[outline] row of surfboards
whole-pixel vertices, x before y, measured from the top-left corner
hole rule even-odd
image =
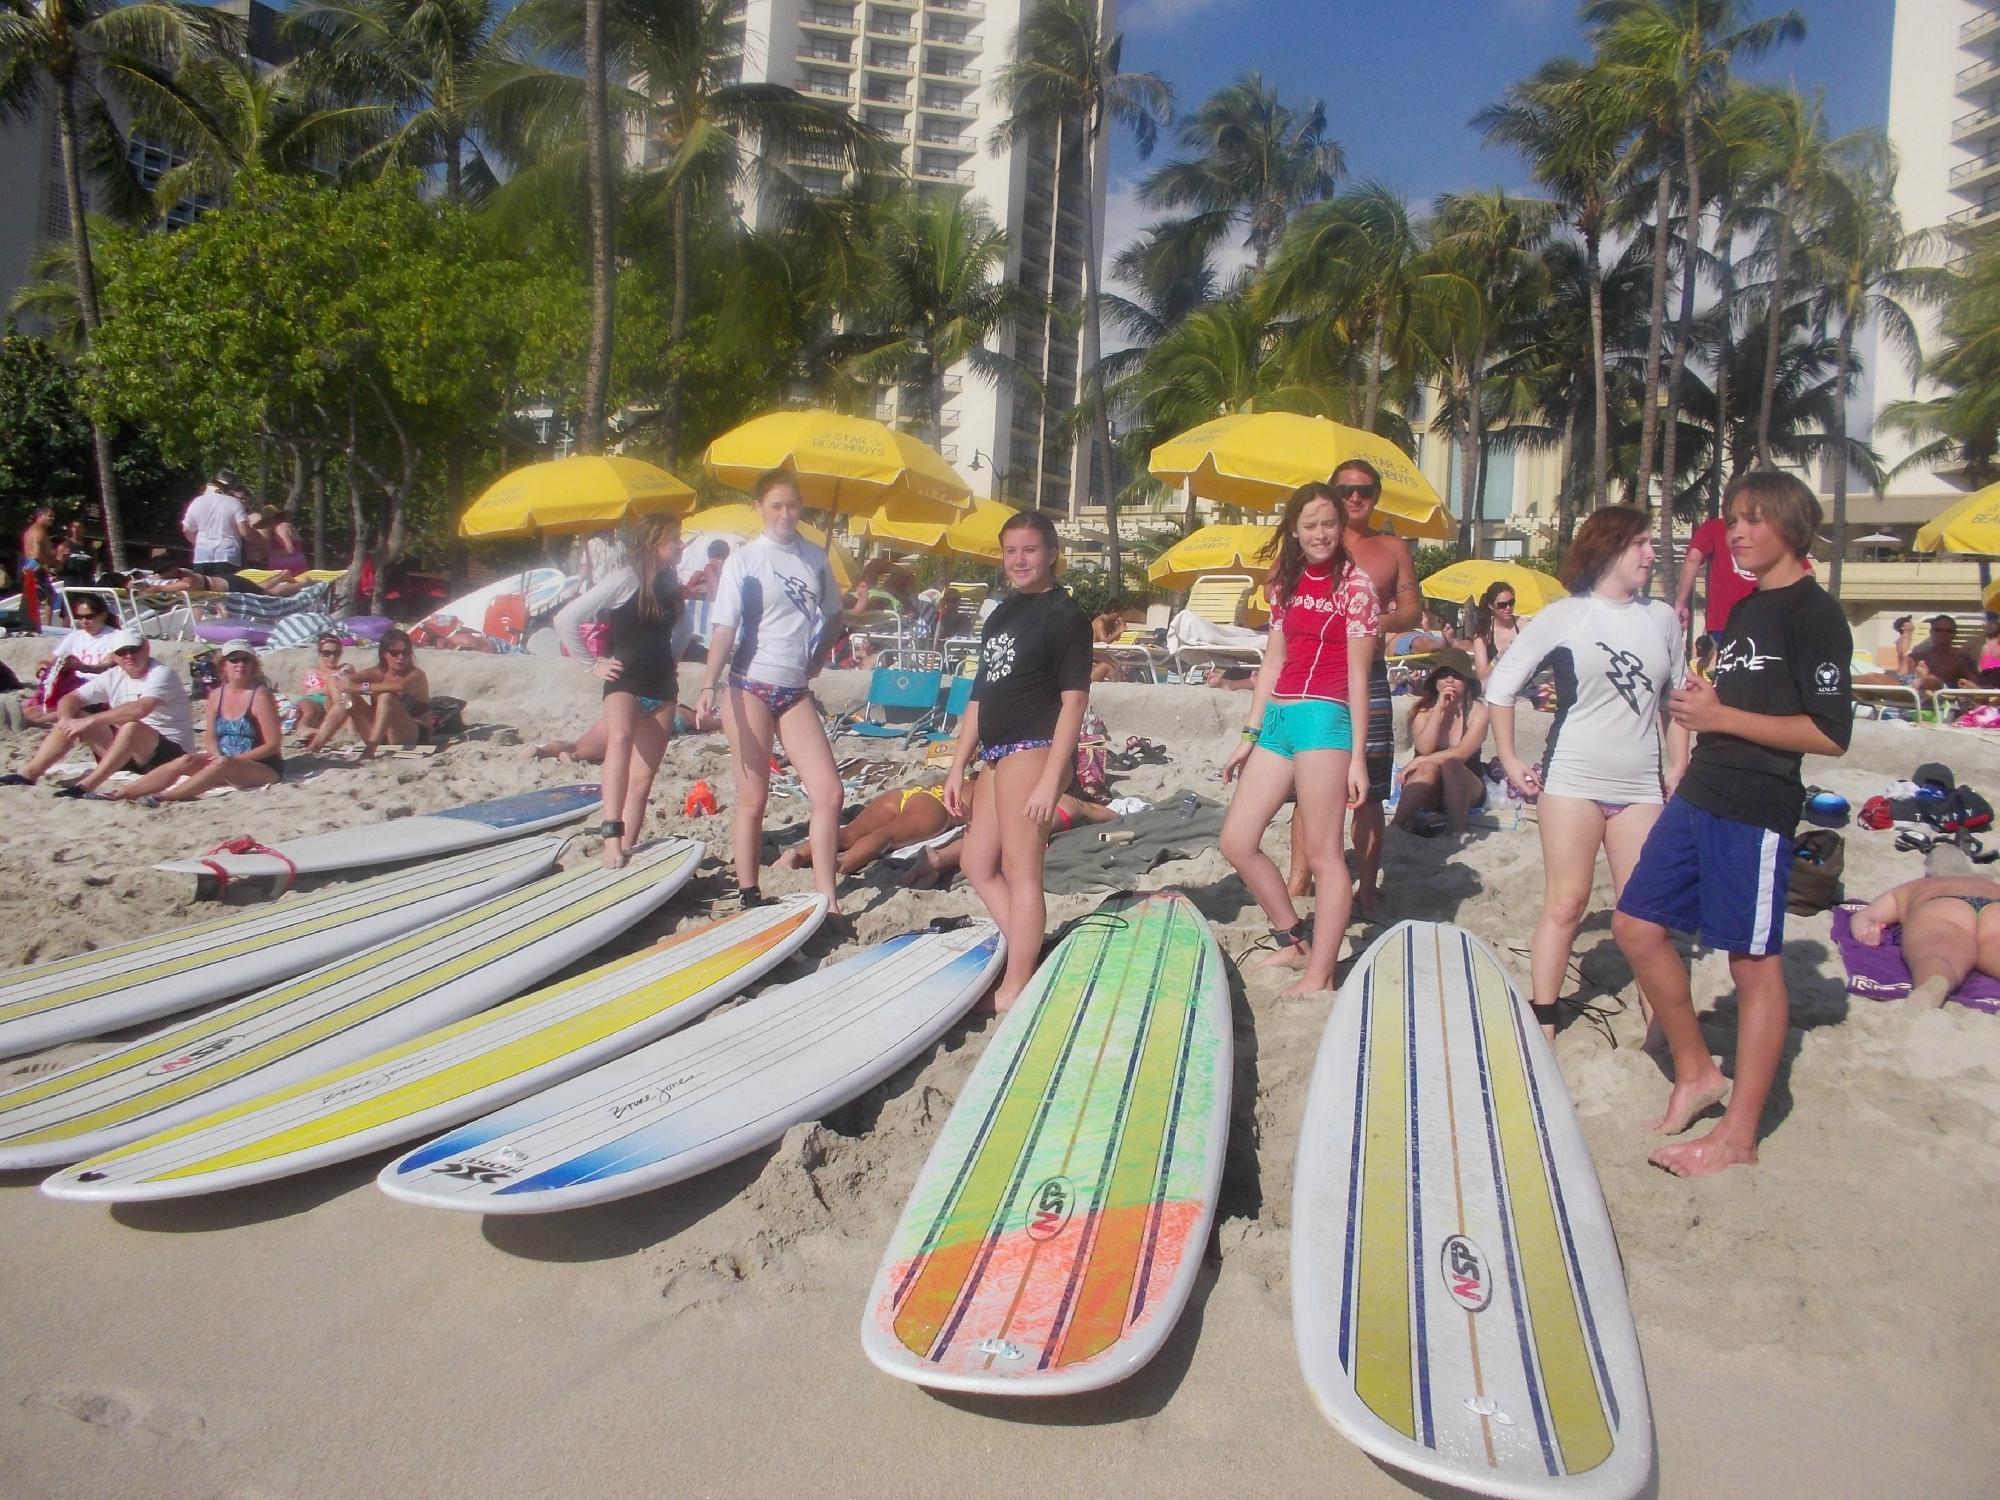
[[[379,1186],[405,1202],[495,1214],[557,1211],[662,1187],[741,1156],[872,1088],[932,1047],[989,986],[1005,954],[990,923],[907,933],[701,1019],[799,950],[825,916],[821,897],[798,896],[680,930],[659,945],[511,1000],[666,904],[696,871],[701,847],[675,838],[644,847],[624,870],[554,871],[561,839],[535,832],[381,877],[0,976],[0,1057],[254,993],[0,1094],[0,1169],[63,1166],[42,1188],[58,1198],[111,1202],[187,1196],[262,1182],[429,1137],[380,1169]],[[1496,959],[1456,927],[1403,923],[1355,964],[1321,1045],[1299,1147],[1293,1218],[1294,1331],[1307,1384],[1334,1425],[1379,1459],[1490,1495],[1630,1496],[1651,1472],[1650,1413],[1611,1223],[1553,1058]],[[1065,1395],[1123,1380],[1162,1348],[1190,1297],[1214,1221],[1229,1123],[1233,1055],[1227,969],[1206,920],[1187,897],[1171,891],[1112,897],[1068,930],[991,1036],[917,1180],[872,1287],[861,1327],[864,1352],[882,1370],[927,1386],[985,1393]]]

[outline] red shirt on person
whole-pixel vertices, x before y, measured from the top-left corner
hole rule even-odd
[[[1379,604],[1374,587],[1365,574],[1342,553],[1338,582],[1333,579],[1331,565],[1304,568],[1292,596],[1272,598],[1272,628],[1283,631],[1286,647],[1285,661],[1272,695],[1278,699],[1315,699],[1346,702],[1348,693],[1348,639],[1371,639],[1379,633]]]
[[[1718,516],[1703,522],[1693,533],[1689,543],[1689,554],[1698,554],[1708,559],[1705,611],[1706,629],[1712,633],[1722,632],[1736,604],[1757,589],[1757,577],[1738,569],[1729,548],[1726,521]]]

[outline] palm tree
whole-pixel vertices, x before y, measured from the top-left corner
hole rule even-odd
[[[1737,59],[1755,59],[1779,44],[1804,37],[1804,19],[1795,11],[1758,21],[1747,21],[1737,0],[1587,0],[1582,12],[1599,62],[1613,86],[1625,94],[1642,120],[1642,146],[1655,174],[1653,341],[1648,351],[1638,482],[1640,503],[1649,503],[1659,411],[1660,357],[1666,331],[1665,309],[1669,243],[1668,220],[1677,168],[1686,212],[1684,243],[1688,246],[1668,403],[1671,407],[1692,340],[1694,284],[1704,201],[1699,184],[1698,121],[1716,110]],[[1671,554],[1671,506],[1662,506],[1663,550]]]
[[[591,277],[591,310],[578,436],[580,449],[586,454],[601,453],[608,434],[608,399],[615,334],[616,273],[614,247],[617,179],[610,120],[606,34],[606,0],[583,0],[582,39],[585,138]]]
[[[1149,156],[1170,114],[1173,90],[1157,75],[1121,71],[1123,35],[1106,36],[1096,0],[1042,0],[1017,29],[1015,60],[1000,70],[994,86],[1009,115],[994,132],[992,147],[995,153],[1042,135],[1057,141],[1058,172],[1078,171],[1084,236],[1083,273],[1085,298],[1082,361],[1089,374],[1097,450],[1109,536],[1108,565],[1115,587],[1122,568],[1114,462],[1101,358],[1100,272],[1095,221],[1097,151],[1106,127],[1116,121],[1131,131],[1141,156]]]
[[[1485,385],[1489,358],[1512,299],[1526,295],[1540,268],[1535,254],[1547,237],[1554,212],[1547,204],[1511,198],[1499,190],[1440,196],[1430,223],[1422,322],[1429,358],[1439,374],[1440,409],[1432,425],[1448,433],[1458,447],[1460,463],[1460,551],[1472,557],[1485,446]]]
[[[988,383],[1018,378],[1012,362],[989,348],[989,342],[1003,337],[1017,321],[1044,309],[1034,294],[1003,276],[1010,243],[983,208],[957,194],[907,194],[891,208],[879,240],[879,272],[857,317],[860,329],[851,342],[868,346],[849,365],[863,381],[900,384],[906,391],[920,392],[928,439],[935,448],[942,445],[947,370],[962,364]]]
[[[1741,114],[1756,143],[1755,190],[1763,205],[1756,217],[1764,230],[1757,262],[1770,271],[1766,305],[1765,361],[1760,388],[1757,455],[1759,464],[1771,465],[1770,416],[1782,318],[1794,294],[1795,256],[1802,242],[1819,233],[1838,196],[1833,190],[1842,173],[1862,169],[1883,150],[1879,135],[1858,131],[1833,139],[1826,134],[1823,96],[1804,99],[1795,89],[1766,89],[1745,95]]]
[[[1140,201],[1150,207],[1191,210],[1199,219],[1230,226],[1242,225],[1259,276],[1291,217],[1303,205],[1328,197],[1345,166],[1341,147],[1328,136],[1324,102],[1313,99],[1297,110],[1280,103],[1276,92],[1254,71],[1210,96],[1180,130],[1181,144],[1198,155],[1165,163],[1140,183]]]
[[[1604,338],[1602,239],[1616,209],[1619,177],[1635,120],[1631,101],[1603,70],[1569,59],[1550,61],[1529,79],[1510,87],[1504,101],[1488,107],[1473,119],[1490,143],[1507,144],[1520,153],[1582,242],[1587,283],[1592,365],[1593,504],[1603,504],[1609,487],[1610,443],[1609,403]]]
[[[1941,323],[1942,340],[1936,354],[1924,362],[1923,375],[1941,390],[1936,396],[1890,403],[1879,418],[1884,426],[1901,432],[1919,444],[1894,470],[1898,473],[1920,468],[1948,468],[1962,471],[1974,489],[2000,480],[2000,238],[1988,235],[1973,243],[1964,262],[1944,273],[1950,291]]]
[[[1828,590],[1838,598],[1847,534],[1848,464],[1841,455],[1847,444],[1847,397],[1856,339],[1871,323],[1878,326],[1884,343],[1901,355],[1913,378],[1922,361],[1921,337],[1910,305],[1939,302],[1949,289],[1948,272],[1921,263],[1934,249],[1934,239],[1928,232],[1906,233],[1895,199],[1895,177],[1885,146],[1878,162],[1840,173],[1827,185],[1832,202],[1821,235],[1806,251],[1809,277],[1818,287],[1814,298],[1816,321],[1832,322],[1837,337],[1835,369],[1843,377],[1836,383],[1833,419],[1833,555],[1828,578]]]
[[[86,341],[93,339],[102,321],[83,186],[87,167],[112,200],[128,206],[137,194],[112,115],[111,97],[129,83],[145,83],[152,65],[191,53],[206,38],[209,18],[169,0],[0,0],[0,119],[33,122],[46,102],[53,108],[62,171],[78,312]],[[125,569],[125,547],[108,431],[93,419],[92,434],[101,509],[114,569]]]
[[[1393,367],[1413,378],[1415,359],[1408,338],[1413,310],[1426,282],[1421,241],[1402,196],[1385,184],[1372,180],[1355,185],[1332,202],[1310,205],[1295,218],[1259,290],[1274,314],[1343,325],[1354,345],[1364,344],[1360,426],[1375,432],[1380,421],[1383,380]]]

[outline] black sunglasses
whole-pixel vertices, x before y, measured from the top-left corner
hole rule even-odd
[[[80,621],[101,619],[106,618],[102,612],[94,610],[73,609],[72,614],[75,619]]]
[[[122,647],[114,650],[111,654],[116,658],[139,655],[144,648],[136,647]]]
[[[1516,602],[1514,598],[1495,599],[1493,607],[1497,609],[1510,609],[1514,607]]]
[[[1343,501],[1349,498],[1359,496],[1372,499],[1379,495],[1379,486],[1369,483],[1344,483],[1332,485],[1332,491],[1336,499]]]
[[[318,655],[325,657],[336,657],[341,654],[342,648],[331,646],[319,647]]]

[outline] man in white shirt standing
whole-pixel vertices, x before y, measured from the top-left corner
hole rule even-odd
[[[116,667],[91,678],[58,701],[56,722],[32,759],[18,772],[0,776],[0,785],[33,785],[78,744],[88,745],[98,762],[89,775],[57,795],[83,796],[93,792],[120,769],[131,769],[142,774],[186,755],[196,744],[190,701],[185,687],[172,667],[152,659],[147,641],[141,633],[129,628],[117,634],[111,648]],[[91,707],[102,707],[102,713],[87,713]]]
[[[249,526],[248,513],[238,493],[240,486],[232,471],[225,469],[218,471],[207,487],[190,502],[183,515],[181,529],[193,548],[193,563],[199,569],[204,563],[222,563],[234,568],[242,562],[242,539]]]

